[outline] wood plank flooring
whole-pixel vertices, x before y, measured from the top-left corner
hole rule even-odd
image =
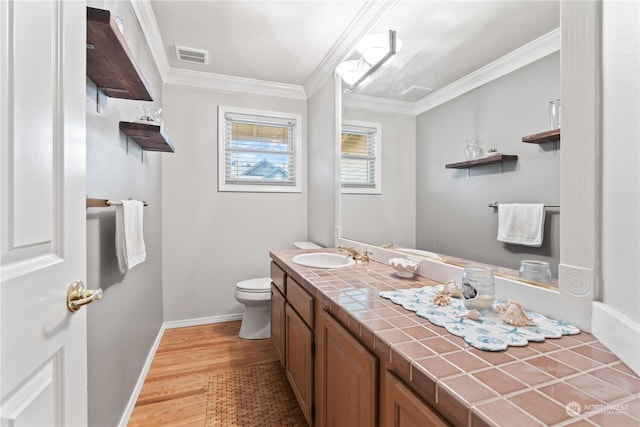
[[[241,321],[230,322],[165,330],[164,334],[151,366],[128,425],[132,427],[145,426],[204,426],[206,422],[207,398],[210,374],[243,367],[263,364],[279,360],[271,339],[255,340],[244,340],[237,338]]]

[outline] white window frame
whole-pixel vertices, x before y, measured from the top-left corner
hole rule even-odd
[[[381,124],[379,123],[343,119],[340,135],[342,141],[342,133],[351,126],[357,127],[374,128],[376,129],[376,133],[375,148],[376,152],[375,163],[375,186],[371,187],[365,186],[360,187],[352,186],[345,187],[342,183],[342,177],[340,184],[342,194],[382,194],[382,156],[381,145],[382,137]],[[342,162],[342,148],[340,148],[339,156]],[[342,167],[340,164],[340,170]]]
[[[218,108],[218,191],[223,192],[255,192],[298,193],[302,192],[302,115],[293,113],[253,109],[220,105]],[[295,181],[295,185],[287,184],[280,185],[276,184],[248,184],[226,183],[226,155],[225,136],[226,120],[225,113],[251,115],[269,118],[280,119],[290,119],[295,120],[293,149]]]

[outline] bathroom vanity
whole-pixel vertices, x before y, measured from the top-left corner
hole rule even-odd
[[[289,250],[271,253],[272,305],[272,337],[293,390],[309,424],[313,426],[340,425],[376,426],[424,425],[435,426],[544,425],[566,425],[579,421],[589,425],[621,425],[638,423],[640,404],[640,379],[590,334],[582,333],[496,352],[475,349],[456,336],[378,295],[383,291],[438,285],[435,281],[419,276],[408,279],[397,278],[392,267],[373,261],[338,269],[305,268],[290,261],[292,257],[305,251]],[[570,409],[575,402],[580,406],[576,410]]]

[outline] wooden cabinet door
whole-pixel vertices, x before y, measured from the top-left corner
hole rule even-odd
[[[286,361],[285,368],[288,380],[299,403],[303,413],[309,425],[313,425],[312,422],[311,410],[313,402],[313,357],[312,353],[313,337],[313,332],[302,320],[289,304],[286,304],[286,336],[285,340],[286,354]]]
[[[394,375],[388,371],[385,371],[384,381],[381,384],[381,426],[406,427],[421,427],[425,426],[436,427],[441,427],[450,426],[436,411],[419,397]]]
[[[282,366],[285,367],[285,337],[286,339],[285,299],[276,286],[272,283],[271,288],[271,336]]]
[[[377,383],[378,359],[373,355],[324,310],[320,309],[316,321],[316,344],[317,348],[316,361],[316,426],[346,426],[356,426],[360,427],[375,426],[377,422]]]

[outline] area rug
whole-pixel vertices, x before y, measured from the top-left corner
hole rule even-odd
[[[292,391],[280,363],[276,362],[246,367],[210,375],[208,393],[206,427],[216,426],[231,427],[241,426],[306,427],[307,423]]]

